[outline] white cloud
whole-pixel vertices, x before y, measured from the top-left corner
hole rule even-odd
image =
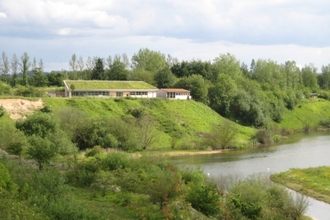
[[[1,12],[0,13],[0,18],[7,18],[7,15],[5,13]]]
[[[254,0],[179,0],[124,0],[118,1],[110,0],[0,0],[0,18],[6,18],[0,20],[0,36],[7,36],[6,40],[0,41],[0,48],[9,53],[33,52],[36,56],[53,63],[63,63],[63,56],[67,61],[74,52],[86,56],[99,56],[103,57],[113,54],[126,52],[131,55],[142,47],[146,47],[176,56],[180,59],[195,59],[211,60],[220,54],[229,52],[235,55],[239,59],[247,63],[254,59],[263,58],[283,62],[287,60],[295,60],[302,65],[312,63],[319,67],[327,64],[330,53],[330,30],[328,26],[330,22],[330,15],[327,10],[330,6],[330,1],[320,0],[278,0],[274,1]]]

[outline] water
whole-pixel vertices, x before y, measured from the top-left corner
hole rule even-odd
[[[197,167],[202,169],[205,173],[209,173],[211,177],[228,176],[226,175],[245,177],[256,174],[265,175],[269,176],[273,173],[285,171],[291,168],[304,168],[322,166],[330,166],[330,135],[326,133],[315,133],[311,134],[296,134],[291,137],[286,144],[270,147],[256,148],[247,150],[231,151],[224,153],[209,155],[179,156],[169,158],[171,162],[180,166]],[[309,207],[306,214],[317,220],[330,220],[330,205],[311,198],[309,198]],[[287,143],[290,141],[294,143]]]

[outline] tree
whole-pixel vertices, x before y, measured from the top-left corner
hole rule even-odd
[[[35,160],[38,164],[40,170],[42,170],[42,169],[45,164],[49,164],[50,160],[56,155],[56,146],[50,141],[46,138],[41,138],[43,137],[33,135],[28,139],[31,146],[27,149],[27,153],[30,159],[31,159]]]
[[[47,86],[48,82],[48,81],[47,77],[43,74],[43,62],[40,58],[39,65],[38,67],[37,64],[35,57],[32,65],[32,82],[35,87],[42,87]]]
[[[126,68],[126,64],[120,61],[120,59],[116,59],[110,64],[108,64],[110,69],[107,72],[107,78],[110,80],[127,80],[129,75],[129,71]]]
[[[28,76],[27,74],[31,65],[30,61],[28,60],[30,59],[27,53],[25,51],[24,53],[21,57],[21,62],[23,63],[21,63],[22,79],[22,85],[27,86],[28,84]]]
[[[208,101],[208,86],[204,79],[201,75],[195,75],[195,74],[190,76],[181,78],[175,85],[175,87],[179,88],[183,88],[191,91],[190,92],[190,93],[193,99],[200,102],[207,103]]]
[[[101,58],[97,58],[96,61],[95,65],[92,71],[91,79],[94,80],[103,80],[107,77],[105,77],[103,61]]]
[[[139,132],[139,136],[141,140],[142,148],[143,150],[147,150],[156,140],[157,136],[156,133],[154,120],[151,116],[147,114],[143,114],[140,118],[137,119],[138,130]]]
[[[158,88],[169,88],[173,86],[176,80],[176,78],[175,76],[167,66],[166,67],[160,70],[156,73],[154,77],[156,84]]]
[[[211,131],[207,137],[206,143],[214,149],[220,149],[218,148],[224,149],[228,147],[232,144],[235,139],[237,134],[237,130],[233,123],[232,123],[228,121],[224,121],[223,123],[218,123],[220,124],[213,125]]]
[[[228,53],[226,54],[222,54],[218,57],[215,58],[213,64],[213,76],[212,81],[214,81],[218,78],[219,74],[226,74],[230,76],[234,79],[241,76],[242,74],[239,61],[236,58],[236,57]]]
[[[78,67],[76,54],[73,54],[70,61],[69,62],[69,67],[73,74],[73,78],[75,81],[76,77],[76,72]]]
[[[35,114],[31,115],[24,120],[20,120],[16,121],[16,128],[22,131],[23,131],[26,136],[33,136],[31,135],[39,136],[44,139],[49,133],[54,133],[56,128],[56,123],[51,115],[43,113],[33,113]]]
[[[82,57],[80,56],[77,62],[77,67],[80,72],[83,71],[85,65]]]
[[[148,50],[150,49],[144,48],[146,49],[140,49],[138,53],[133,55],[132,58],[132,67],[135,69],[143,69],[147,71],[149,71],[153,74],[157,73],[159,71],[167,66],[166,61],[164,57],[164,55],[159,52]]]
[[[321,79],[319,83],[322,89],[329,90],[330,88],[330,64],[326,65],[328,66],[322,66],[322,72],[320,78]]]
[[[319,88],[317,77],[318,76],[317,72],[317,68],[311,64],[309,65],[305,65],[305,67],[303,67],[301,71],[302,73],[302,81],[304,86],[309,88],[314,92],[316,92]]]
[[[13,81],[12,79],[13,83],[12,83],[14,87],[16,84],[18,69],[19,61],[16,55],[14,54],[11,61],[11,67],[13,75]]]
[[[237,86],[234,80],[227,74],[219,74],[218,78],[216,82],[213,86],[209,88],[208,95],[210,103],[210,107],[216,111],[220,114],[224,116],[229,116],[230,114],[230,107],[233,102],[238,90],[237,91]]]
[[[9,73],[10,69],[10,63],[9,63],[7,55],[6,56],[5,52],[2,52],[2,65],[1,70],[4,75],[7,75]]]

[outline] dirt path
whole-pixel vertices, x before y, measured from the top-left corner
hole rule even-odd
[[[0,105],[2,105],[5,109],[12,119],[16,120],[20,118],[24,118],[28,115],[32,113],[36,110],[43,107],[43,103],[41,99],[40,99],[37,101],[33,101],[22,99],[0,99]]]

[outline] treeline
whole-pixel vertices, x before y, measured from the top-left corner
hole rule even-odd
[[[28,54],[24,53],[19,61],[15,54],[10,64],[4,52],[2,56],[2,71],[1,80],[12,86],[19,84],[24,86],[31,85],[38,87],[47,86],[62,86],[62,79],[105,80],[142,80],[159,88],[178,87],[190,90],[193,98],[208,105],[221,115],[244,125],[259,127],[267,126],[270,121],[280,122],[286,109],[292,110],[298,104],[305,99],[310,97],[312,93],[317,93],[321,98],[330,99],[330,64],[322,67],[320,73],[311,63],[301,68],[293,61],[288,61],[282,64],[269,60],[253,60],[249,66],[241,62],[234,56],[230,54],[221,54],[212,61],[193,60],[189,61],[181,61],[169,55],[147,49],[141,49],[129,59],[126,54],[111,56],[106,58],[90,57],[85,62],[80,55],[79,59],[74,53],[69,61],[69,70],[65,70],[43,74],[43,63],[41,59],[38,65],[34,58],[31,66]],[[20,65],[20,73],[16,70]]]

